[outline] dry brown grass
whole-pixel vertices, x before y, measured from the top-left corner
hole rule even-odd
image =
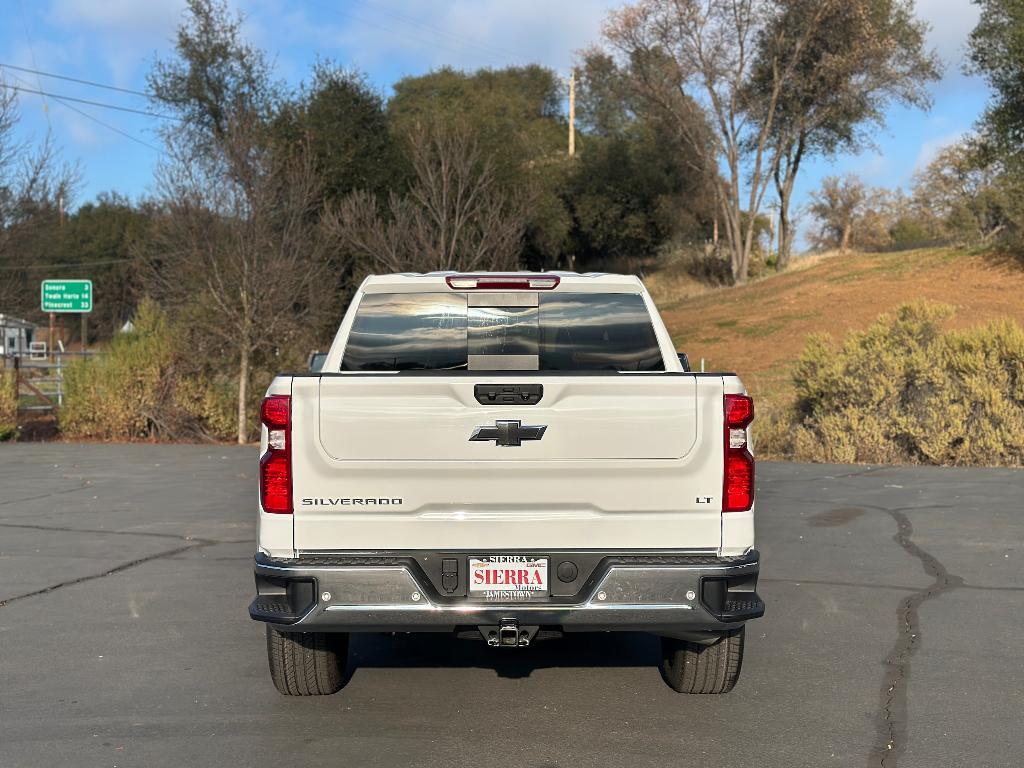
[[[687,272],[680,265],[674,264],[643,277],[643,282],[659,308],[673,305],[683,299],[695,297],[716,290],[701,282]]]
[[[686,352],[696,367],[704,357],[708,369],[737,371],[753,394],[769,407],[793,400],[792,369],[810,333],[827,332],[840,339],[850,331],[866,329],[879,315],[909,301],[928,299],[952,305],[957,311],[952,327],[967,327],[1002,318],[1011,318],[1024,325],[1024,272],[1018,261],[946,248],[879,254],[824,254],[799,260],[789,272],[765,278],[742,287],[693,291],[683,283],[684,292],[671,294],[671,281],[659,287],[658,305],[678,349]]]

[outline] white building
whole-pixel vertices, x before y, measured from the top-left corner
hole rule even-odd
[[[33,340],[37,325],[29,321],[9,316],[4,314],[0,314],[0,340],[3,344],[0,348],[0,357],[9,357],[25,355],[29,355],[29,345]]]

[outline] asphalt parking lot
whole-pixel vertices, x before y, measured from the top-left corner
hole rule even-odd
[[[512,652],[439,636],[362,636],[353,641],[349,683],[338,696],[290,700],[275,693],[267,672],[262,627],[248,620],[254,533],[254,449],[202,446],[24,444],[0,447],[0,767],[25,766],[488,766],[914,766],[1019,766],[1022,752],[1024,589],[1024,471],[760,464],[758,534],[767,616],[750,625],[742,678],[733,693],[718,697],[680,696],[658,676],[656,640],[642,635],[580,635]]]

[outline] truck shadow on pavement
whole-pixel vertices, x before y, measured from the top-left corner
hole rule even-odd
[[[351,679],[362,668],[472,668],[493,669],[498,677],[510,679],[528,678],[534,670],[561,667],[619,667],[657,667],[660,660],[660,642],[657,637],[643,633],[572,633],[558,639],[542,640],[526,648],[495,648],[487,646],[482,640],[461,639],[446,633],[417,633],[413,634],[353,634],[351,638],[347,679]]]

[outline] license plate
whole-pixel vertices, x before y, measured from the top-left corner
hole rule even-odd
[[[468,570],[469,578],[469,596],[481,598],[490,601],[525,601],[548,596],[549,591],[548,572],[548,559],[528,556],[511,556],[502,556],[470,557]]]

